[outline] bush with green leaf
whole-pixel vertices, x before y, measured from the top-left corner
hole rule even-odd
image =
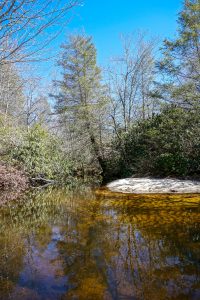
[[[107,165],[115,165],[115,170],[118,177],[130,176],[136,174],[142,176],[146,175],[161,176],[173,176],[184,177],[189,176],[200,177],[200,126],[199,111],[195,110],[191,111],[178,107],[168,106],[158,115],[156,115],[152,118],[135,123],[130,130],[119,139],[113,143],[113,153],[117,151],[117,155],[111,158]]]
[[[64,155],[62,151],[62,146],[60,140],[45,129],[41,125],[37,124],[24,134],[24,138],[22,143],[16,147],[11,151],[11,155],[12,159],[19,163],[26,172],[32,177],[43,177],[53,179],[59,177],[68,176],[70,173],[71,164]]]

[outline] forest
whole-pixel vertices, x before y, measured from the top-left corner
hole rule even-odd
[[[0,1],[0,173],[0,188],[10,188],[19,185],[26,187],[27,180],[34,184],[38,182],[65,184],[77,179],[95,182],[107,182],[114,179],[137,176],[188,178],[200,179],[200,29],[200,0],[185,0],[178,18],[176,38],[159,41],[144,32],[120,35],[119,41],[123,50],[118,56],[112,59],[106,68],[101,68],[97,62],[97,50],[92,37],[83,32],[76,34],[69,34],[65,41],[60,47],[60,54],[55,63],[60,72],[48,87],[41,89],[41,78],[31,71],[31,65],[43,59],[40,55],[48,48],[48,44],[58,35],[61,27],[67,27],[68,15],[79,5],[79,1],[68,1],[52,8],[53,1],[23,0]],[[44,38],[40,38],[53,26],[54,30]]]

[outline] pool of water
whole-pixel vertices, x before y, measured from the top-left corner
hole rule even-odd
[[[16,201],[9,202],[0,209],[0,299],[31,300],[84,299],[90,300],[107,299],[147,299],[151,300],[170,299],[200,299],[200,195],[127,195],[112,193],[102,189],[93,191],[87,188],[71,189],[35,191]]]

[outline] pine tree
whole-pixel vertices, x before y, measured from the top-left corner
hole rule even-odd
[[[85,159],[96,160],[103,171],[104,167],[103,161],[102,140],[102,133],[104,125],[105,125],[103,121],[107,99],[106,98],[106,88],[101,82],[101,70],[97,65],[96,50],[92,42],[91,37],[87,37],[78,35],[76,36],[71,36],[68,42],[62,46],[63,52],[60,60],[58,64],[62,69],[62,79],[59,81],[55,81],[60,93],[54,96],[56,102],[55,109],[64,128],[66,139],[70,142],[71,152],[75,153],[78,158],[85,156]]]
[[[200,106],[200,33],[200,0],[185,0],[184,7],[179,16],[178,22],[179,26],[177,39],[173,41],[167,40],[164,41],[164,47],[162,48],[164,56],[163,60],[158,65],[159,69],[162,73],[164,80],[161,86],[161,90],[162,98],[178,105],[189,108]]]

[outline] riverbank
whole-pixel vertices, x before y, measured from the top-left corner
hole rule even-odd
[[[164,179],[144,178],[125,178],[127,179],[122,179],[114,181],[108,184],[107,185],[108,189],[114,192],[131,193],[140,194],[165,193],[200,193],[200,181],[190,180],[168,179],[169,178]]]

